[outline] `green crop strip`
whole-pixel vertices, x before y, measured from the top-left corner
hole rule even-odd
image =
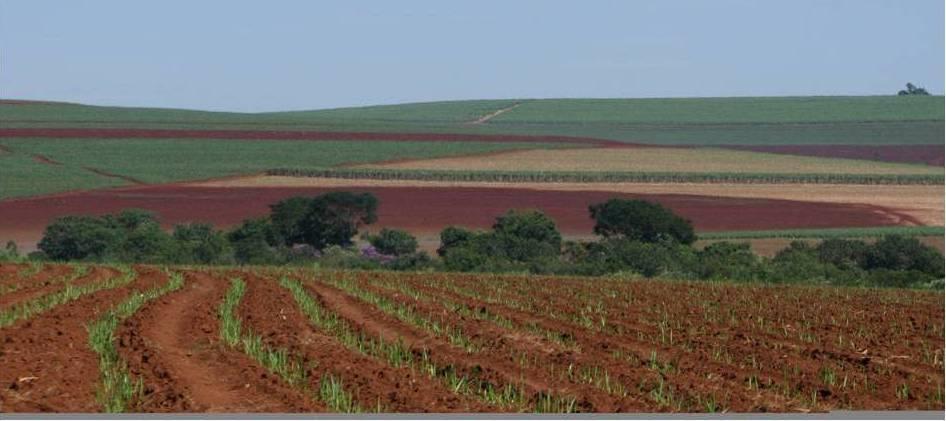
[[[119,323],[134,314],[146,303],[170,292],[180,289],[184,283],[184,277],[178,273],[169,273],[169,282],[163,286],[151,289],[144,292],[136,292],[128,299],[113,308],[87,327],[90,346],[98,355],[101,380],[97,395],[98,400],[106,412],[113,413],[119,413],[127,411],[130,402],[139,395],[143,389],[143,385],[140,379],[135,380],[128,370],[126,364],[120,357],[115,347],[115,331]]]
[[[791,239],[796,238],[803,239],[855,238],[878,237],[889,235],[920,236],[944,236],[944,228],[931,226],[894,226],[890,227],[846,228],[808,229],[776,230],[710,232],[699,234],[699,239],[704,240],[727,239],[785,238]]]
[[[90,270],[89,266],[77,264],[70,265],[74,270],[70,273],[51,280],[47,281],[47,285],[54,285],[62,283],[68,284],[88,274]],[[30,285],[26,283],[17,283],[10,285],[0,286],[0,295],[11,293],[19,290]]]
[[[431,378],[440,380],[452,393],[475,397],[490,405],[518,410],[528,410],[528,400],[524,391],[520,388],[510,384],[498,387],[484,380],[458,373],[455,367],[439,365],[431,359],[429,351],[425,348],[413,353],[399,340],[395,342],[387,341],[381,337],[372,337],[355,329],[345,320],[321,306],[305,289],[300,281],[282,277],[279,284],[291,292],[297,304],[303,312],[315,326],[331,335],[348,348],[367,356],[381,360],[393,367],[407,367],[424,374]],[[561,409],[574,410],[574,398],[551,396],[555,402],[572,402],[572,406],[562,404]],[[542,408],[537,405],[532,409],[538,411]]]
[[[447,340],[451,344],[461,349],[469,354],[481,351],[483,346],[466,335],[460,328],[447,325],[441,321],[437,321],[418,313],[413,306],[401,304],[380,295],[370,292],[359,287],[352,282],[344,279],[332,279],[325,282],[348,293],[363,301],[375,306],[385,313],[393,316],[404,322],[422,329]]]
[[[110,278],[104,281],[81,286],[68,285],[61,290],[41,296],[17,305],[0,313],[0,328],[7,327],[19,320],[29,318],[52,309],[58,306],[72,301],[91,293],[123,286],[133,281],[135,277],[134,271],[129,267],[123,267],[121,276]]]
[[[269,170],[265,174],[277,176],[355,179],[434,181],[464,182],[553,183],[569,182],[580,183],[602,183],[625,182],[648,183],[709,183],[776,184],[850,184],[873,185],[944,185],[944,176],[940,174],[910,174],[906,175],[884,174],[766,174],[744,173],[604,172],[528,171],[471,171],[341,168],[321,169],[296,169],[278,168]]]
[[[227,292],[218,312],[221,324],[221,339],[230,347],[240,350],[268,370],[277,375],[290,385],[301,389],[314,399],[322,401],[333,411],[341,413],[357,413],[364,412],[356,403],[350,392],[346,391],[340,379],[328,374],[321,379],[318,392],[311,390],[307,384],[307,371],[301,360],[290,355],[286,349],[269,346],[262,342],[262,338],[243,326],[236,310],[245,292],[246,284],[242,279],[231,279],[231,287]]]

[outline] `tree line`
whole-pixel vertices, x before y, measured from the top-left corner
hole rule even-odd
[[[693,246],[697,238],[691,223],[659,204],[640,200],[613,199],[589,206],[589,216],[594,222],[595,241],[565,241],[553,220],[539,210],[511,210],[497,217],[491,229],[478,231],[449,226],[440,233],[440,245],[434,257],[418,249],[417,239],[405,231],[385,228],[374,234],[360,232],[377,220],[378,199],[371,194],[339,191],[312,197],[292,197],[271,205],[269,216],[250,219],[224,232],[204,223],[187,223],[174,226],[170,233],[162,229],[154,213],[132,209],[105,216],[67,216],[56,219],[45,230],[37,250],[28,257],[35,260],[217,265],[263,265],[312,264],[327,268],[408,270],[608,276],[761,282],[803,282],[842,285],[909,287],[927,286],[942,287],[943,255],[914,238],[895,235],[884,236],[872,244],[859,240],[828,239],[815,246],[796,241],[770,259],[753,254],[748,243],[716,242],[701,249]],[[15,246],[0,253],[0,258],[16,258]]]

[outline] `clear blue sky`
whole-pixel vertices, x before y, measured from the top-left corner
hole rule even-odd
[[[0,0],[0,97],[75,101],[84,103],[252,111],[324,108],[355,105],[455,99],[527,97],[638,97],[892,94],[910,80],[940,95],[944,90],[944,4],[942,0],[884,1],[858,0],[706,1],[512,1],[68,1]]]

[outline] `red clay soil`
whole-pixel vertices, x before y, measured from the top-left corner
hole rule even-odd
[[[278,285],[277,280],[261,278],[248,273],[236,274],[247,282],[247,291],[238,309],[244,326],[261,337],[267,345],[289,350],[290,355],[302,357],[302,362],[308,367],[307,380],[311,389],[318,390],[322,376],[331,375],[341,379],[345,388],[364,410],[373,410],[379,405],[386,412],[489,412],[493,409],[468,397],[455,395],[438,382],[432,381],[422,374],[407,368],[393,368],[382,361],[354,352],[333,338],[317,330],[299,310],[290,292]]]
[[[773,199],[722,198],[706,196],[665,194],[656,195],[582,191],[567,192],[499,188],[367,187],[346,189],[371,192],[379,198],[378,222],[373,226],[400,228],[416,233],[435,233],[450,225],[489,228],[497,216],[512,208],[538,208],[554,219],[565,235],[591,235],[593,223],[588,214],[588,206],[615,197],[644,199],[660,203],[692,221],[698,231],[709,231],[921,225],[914,218],[883,208],[864,205],[816,203]],[[0,201],[0,238],[11,238],[27,245],[39,240],[46,225],[58,216],[113,213],[128,208],[140,208],[157,212],[165,226],[188,221],[210,222],[222,227],[235,225],[247,218],[267,215],[271,204],[291,196],[312,196],[334,189],[320,188],[237,188],[160,185],[72,193],[53,196]]]
[[[919,145],[720,145],[725,148],[761,152],[807,156],[869,160],[891,162],[922,164],[944,167],[944,150],[943,145],[931,145],[921,144]]]
[[[99,358],[92,350],[89,344],[86,326],[103,312],[126,299],[135,291],[150,289],[165,284],[167,280],[158,270],[137,266],[138,276],[128,285],[88,295],[2,329],[2,343],[0,349],[0,408],[4,412],[97,412],[103,410],[96,400],[96,391],[99,377]],[[114,270],[111,276],[119,276]]]
[[[238,139],[255,140],[358,141],[385,141],[478,142],[553,143],[578,143],[599,146],[633,146],[633,144],[603,139],[563,136],[547,136],[479,134],[430,133],[347,132],[275,130],[203,130],[181,129],[136,129],[114,128],[0,128],[0,138],[24,137],[31,138],[84,138],[107,139],[142,138]]]
[[[26,280],[14,291],[0,296],[0,311],[6,310],[9,306],[60,290],[65,287],[65,282],[71,278],[75,270],[69,265],[49,265],[32,279]],[[69,284],[79,286],[101,281],[112,273],[102,267],[94,267],[85,275],[77,279],[72,280]]]
[[[620,380],[621,367],[607,364],[616,349],[637,357],[624,363],[626,367],[640,362],[653,350],[664,360],[673,361],[677,370],[666,379],[673,385],[683,385],[682,391],[692,390],[692,382],[707,384],[703,379],[714,378],[718,384],[735,379],[737,386],[724,387],[722,391],[736,400],[720,401],[736,411],[744,411],[749,398],[754,411],[811,407],[810,403],[791,398],[787,407],[777,404],[785,397],[764,386],[756,393],[736,393],[750,375],[756,375],[761,384],[789,380],[793,389],[802,391],[801,396],[819,395],[815,408],[903,409],[924,407],[936,402],[922,402],[922,396],[931,396],[942,383],[942,370],[928,362],[903,357],[942,341],[941,333],[930,331],[942,313],[941,301],[917,294],[909,305],[891,302],[868,291],[852,295],[842,290],[805,290],[724,286],[708,288],[676,283],[594,281],[598,287],[588,291],[587,284],[572,292],[565,287],[572,282],[560,279],[520,278],[511,284],[524,286],[521,292],[494,282],[487,284],[509,293],[506,299],[522,303],[537,302],[562,311],[565,320],[572,320],[576,308],[572,297],[583,296],[593,303],[601,295],[604,309],[608,309],[607,328],[602,331],[589,330],[574,323],[546,316],[541,308],[525,313],[502,304],[489,304],[468,295],[459,296],[441,289],[421,288],[450,298],[521,323],[531,323],[571,335],[580,345],[580,352],[596,359]],[[837,325],[835,317],[812,318],[812,303],[831,303],[831,314],[856,319],[855,325],[870,330],[869,337],[862,337],[837,346],[837,337],[847,337],[849,327]],[[707,309],[693,300],[666,300],[674,296],[688,296],[697,291],[699,300],[715,303],[732,314],[728,323],[708,323],[700,314]],[[820,378],[823,368],[833,368],[839,380],[843,377],[859,384],[870,379],[874,392],[867,394],[855,387],[827,387]],[[658,340],[657,321],[662,319],[671,326],[677,325],[675,347]],[[752,303],[767,302],[764,319],[785,323],[776,329],[758,326],[759,309]],[[810,340],[797,339],[793,323],[806,319],[813,336]],[[485,286],[481,279],[455,277],[448,282],[480,290]],[[903,380],[911,383],[914,399],[898,399],[896,389]],[[604,291],[631,289],[630,294],[638,303],[629,303],[625,297],[611,298]],[[784,370],[787,358],[790,362],[794,377],[787,380]],[[723,342],[728,360],[717,358]],[[786,300],[800,297],[808,302],[802,305]],[[772,294],[788,295],[785,300],[773,300]],[[783,327],[794,333],[786,336],[780,332]],[[745,361],[759,362],[750,368]],[[853,341],[862,347],[852,350]],[[637,304],[641,301],[660,306]]]
[[[220,341],[219,324],[217,312],[229,285],[227,278],[210,276],[200,272],[185,272],[185,284],[181,290],[166,295],[147,305],[119,327],[117,348],[132,374],[142,379],[145,386],[144,394],[132,409],[136,412],[277,412],[321,412],[325,409],[314,404],[299,392],[286,385],[278,378],[238,351],[227,349]]]

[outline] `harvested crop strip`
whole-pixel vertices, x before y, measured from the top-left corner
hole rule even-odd
[[[129,373],[125,364],[120,358],[116,350],[114,332],[120,322],[134,314],[142,305],[163,295],[181,288],[184,283],[184,277],[178,273],[169,273],[169,280],[166,285],[135,294],[106,313],[92,324],[88,326],[90,347],[99,355],[100,363],[101,381],[97,397],[104,410],[111,413],[124,412],[133,398],[139,395],[143,388],[142,383],[133,379]]]
[[[121,276],[113,277],[101,282],[79,286],[68,285],[63,289],[57,292],[48,294],[20,304],[0,313],[0,328],[9,326],[19,320],[29,318],[63,304],[77,299],[85,295],[100,291],[127,285],[135,279],[135,272],[129,267],[123,267]]]

